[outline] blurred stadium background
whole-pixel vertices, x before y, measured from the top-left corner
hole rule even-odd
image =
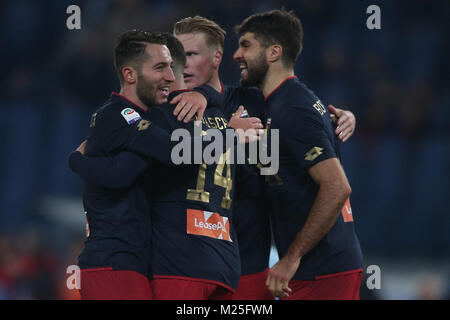
[[[449,36],[450,1],[327,1],[323,0],[193,1],[166,0],[162,1],[121,0],[57,1],[17,0],[0,2],[0,58],[2,62],[0,133],[2,137],[2,156],[0,160],[0,299],[69,299],[75,297],[66,288],[66,267],[75,263],[83,244],[85,223],[81,199],[82,181],[68,169],[67,156],[85,138],[91,113],[114,91],[118,90],[118,82],[112,66],[112,49],[115,38],[122,31],[136,27],[149,30],[171,31],[174,22],[184,17],[199,14],[215,20],[228,32],[221,74],[224,84],[238,84],[239,72],[231,57],[238,44],[232,28],[250,14],[284,6],[295,11],[302,20],[305,32],[304,49],[296,67],[297,75],[307,83],[324,102],[352,110],[357,118],[357,128],[354,136],[343,147],[343,162],[353,189],[352,202],[357,231],[365,257],[365,267],[375,264],[381,268],[381,290],[368,290],[363,281],[361,296],[366,299],[448,299],[450,286],[450,144],[450,40]],[[381,30],[366,29],[366,7],[375,3],[381,7]],[[66,8],[73,3],[81,7],[81,30],[68,30]]]

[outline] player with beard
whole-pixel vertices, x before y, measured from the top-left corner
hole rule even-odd
[[[95,170],[88,170],[83,199],[87,222],[85,246],[77,261],[81,269],[81,288],[80,292],[82,299],[151,299],[152,295],[148,280],[149,257],[151,233],[150,206],[147,197],[147,182],[144,176],[136,181],[128,177],[146,169],[148,163],[137,155],[122,151],[130,149],[136,140],[137,132],[145,131],[146,137],[147,157],[165,163],[170,163],[171,146],[169,133],[143,119],[140,114],[146,113],[148,105],[160,104],[167,101],[169,90],[175,79],[171,66],[172,58],[166,44],[167,37],[159,33],[151,33],[136,30],[126,32],[119,37],[114,52],[114,61],[121,85],[120,93],[113,93],[107,102],[93,114],[87,141],[79,149],[85,149],[86,156],[102,158],[108,161],[117,154],[120,160],[114,159],[115,163],[122,161],[134,163],[136,165],[124,167],[121,180],[114,185],[108,175],[103,175],[103,186],[94,182],[99,178]],[[77,153],[71,155],[72,168],[77,162]]]
[[[275,10],[265,13],[252,15],[235,28],[239,38],[239,47],[233,56],[242,69],[241,76],[243,85],[258,86],[264,95],[266,104],[266,130],[279,129],[280,169],[266,185],[274,238],[281,260],[270,269],[266,283],[273,296],[289,299],[358,299],[362,273],[362,253],[355,233],[349,198],[351,189],[339,159],[339,141],[333,133],[333,128],[329,113],[319,99],[294,75],[294,66],[302,47],[303,32],[300,21],[293,13],[282,10]]]
[[[262,128],[261,119],[264,119],[264,96],[257,87],[249,87],[245,85],[237,87],[223,85],[219,76],[219,69],[223,55],[225,31],[215,22],[200,16],[195,16],[182,19],[176,23],[173,30],[174,34],[183,44],[187,58],[184,74],[185,82],[188,88],[206,84],[216,89],[223,97],[223,113],[228,118],[230,127],[252,128],[257,129]],[[236,228],[241,260],[242,275],[240,280],[239,287],[233,298],[241,300],[274,299],[265,284],[268,272],[271,240],[269,217],[266,211],[264,188],[264,179],[256,165],[237,166],[236,177],[236,189],[234,197],[234,223]],[[352,113],[330,106],[330,109],[339,117],[336,132],[344,142],[352,135],[355,126],[355,119]],[[255,86],[265,71],[263,66],[257,64],[255,69],[252,67],[249,81]],[[188,121],[192,115],[188,108],[182,110],[178,107],[173,110],[178,119]],[[242,104],[245,108],[238,109]],[[250,72],[245,69],[244,73]]]
[[[126,148],[147,158],[159,160],[152,163],[148,172],[141,176],[147,166],[145,160],[138,157],[124,157],[129,152],[122,152],[109,158],[83,157],[78,151],[70,156],[71,167],[86,180],[97,186],[122,189],[135,181],[144,180],[149,181],[145,188],[150,198],[152,222],[151,243],[151,283],[154,299],[222,299],[231,297],[231,293],[236,289],[240,273],[239,255],[231,215],[234,173],[234,165],[220,163],[216,165],[191,165],[175,167],[160,160],[161,156],[155,157],[153,147],[160,147],[153,142],[154,135],[147,135],[148,128],[157,124],[169,133],[178,127],[193,131],[193,123],[182,124],[172,114],[175,105],[163,104],[158,106],[151,106],[143,116],[147,120],[142,120],[136,128],[138,132]],[[182,44],[173,35],[167,35],[167,44],[174,59],[172,67],[176,76],[174,81],[170,86],[171,90],[184,90],[183,69],[186,61]],[[211,126],[221,130],[226,128],[226,122],[220,110],[221,102],[220,95],[213,90],[219,99],[215,101],[210,99],[203,120],[204,130]],[[204,225],[220,226],[223,220],[223,226],[215,232],[198,226]],[[198,215],[201,209],[208,215],[204,222],[196,223],[204,218]],[[194,217],[195,222],[189,224],[189,217]],[[120,168],[132,168],[124,173]],[[77,150],[83,153],[83,145]],[[150,125],[144,127],[144,121]],[[161,146],[166,154],[166,147]]]

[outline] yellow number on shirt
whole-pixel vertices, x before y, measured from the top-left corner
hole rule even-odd
[[[230,209],[232,200],[231,197],[232,182],[231,175],[230,154],[231,152],[229,148],[226,153],[222,154],[220,157],[214,173],[214,184],[225,188],[225,196],[222,198],[221,207],[226,209]],[[210,199],[210,193],[205,190],[206,171],[207,165],[206,163],[202,163],[199,168],[199,172],[197,180],[197,184],[196,189],[188,189],[186,198],[189,200],[200,201],[205,203],[209,203]],[[223,176],[223,172],[226,166],[226,174],[227,175]]]

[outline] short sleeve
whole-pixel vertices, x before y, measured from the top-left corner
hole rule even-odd
[[[136,124],[142,119],[138,111],[124,105],[110,105],[93,114],[91,121],[86,149],[86,156],[112,156],[123,150],[134,133]]]
[[[337,157],[335,149],[326,128],[323,117],[327,117],[327,114],[321,115],[316,110],[309,106],[303,107],[291,107],[287,106],[282,116],[279,120],[283,123],[280,124],[280,136],[286,147],[293,156],[298,164],[305,169],[312,166],[317,163],[327,159]]]

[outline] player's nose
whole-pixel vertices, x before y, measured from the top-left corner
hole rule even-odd
[[[167,69],[164,75],[164,80],[167,80],[165,81],[171,82],[175,81],[175,78],[172,68],[167,68]]]
[[[243,58],[242,54],[242,51],[239,47],[233,55],[233,59],[236,61],[238,61]]]

